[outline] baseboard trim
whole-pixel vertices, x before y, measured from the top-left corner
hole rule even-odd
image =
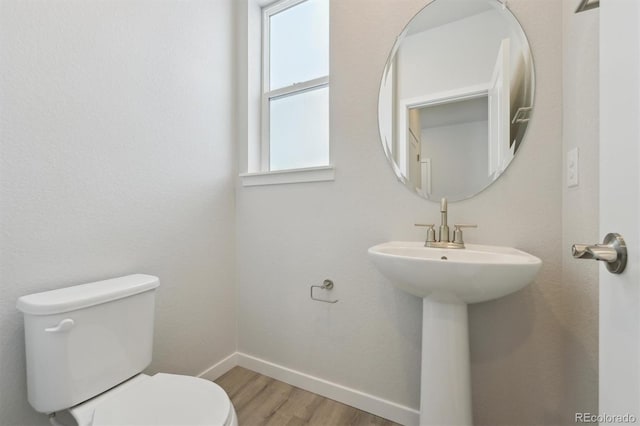
[[[244,353],[236,352],[234,360],[237,365],[300,388],[357,408],[403,425],[419,425],[419,411],[360,391],[288,368]],[[231,356],[206,371],[216,371],[224,369],[220,365],[231,358]]]
[[[237,359],[238,357],[238,353],[234,352],[222,360],[198,374],[197,377],[203,378],[209,380],[214,381],[233,368],[238,365]]]
[[[419,425],[419,411],[348,387],[313,376],[246,354],[236,351],[196,376],[214,381],[237,365],[275,379],[359,409],[404,425]]]

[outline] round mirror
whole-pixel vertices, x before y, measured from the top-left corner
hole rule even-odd
[[[511,12],[499,0],[434,0],[412,19],[398,38],[385,67],[379,93],[379,128],[384,151],[399,180],[416,193],[434,201],[446,196],[451,202],[474,196],[495,181],[505,171],[522,144],[533,108],[534,92],[534,67],[529,45],[523,30]]]

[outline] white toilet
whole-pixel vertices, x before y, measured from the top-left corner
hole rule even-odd
[[[155,291],[159,285],[158,277],[139,274],[24,296],[18,299],[17,308],[24,313],[27,369],[28,399],[36,411],[49,414],[65,410],[71,414],[79,426],[123,426],[180,425],[237,426],[237,417],[232,403],[222,388],[208,380],[187,376],[160,373],[150,376],[139,373],[151,363],[154,317]]]

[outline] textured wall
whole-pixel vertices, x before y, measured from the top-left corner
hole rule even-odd
[[[231,0],[202,1],[134,0],[126,1],[42,0],[34,1],[6,0],[0,1],[0,280],[0,422],[2,426],[48,424],[47,419],[31,410],[26,398],[22,317],[14,305],[20,295],[136,272],[158,275],[162,281],[158,296],[154,360],[150,370],[196,374],[235,350],[234,273],[233,153]]]
[[[335,0],[331,2],[331,136],[336,182],[237,188],[238,259],[242,266],[238,272],[239,316],[239,350],[317,376],[407,405],[418,408],[420,355],[421,301],[396,289],[376,271],[366,255],[367,247],[387,240],[422,240],[424,235],[413,223],[439,219],[438,205],[416,197],[398,183],[387,164],[379,141],[377,125],[377,97],[382,70],[393,42],[406,23],[428,1],[422,0]],[[565,391],[572,386],[565,376],[565,332],[561,318],[566,307],[561,291],[562,157],[562,3],[555,0],[509,0],[509,5],[528,34],[536,64],[537,90],[536,109],[525,144],[505,174],[497,183],[471,200],[450,204],[450,219],[455,222],[478,223],[480,227],[465,234],[468,242],[507,245],[526,250],[543,259],[544,265],[537,281],[517,294],[470,308],[471,350],[475,423],[489,425],[560,424],[567,408]],[[327,277],[335,280],[333,295],[341,300],[333,306],[309,301],[308,286]],[[246,164],[241,154],[240,168]]]
[[[565,375],[572,386],[566,389],[568,412],[597,412],[598,406],[598,267],[604,267],[593,262],[577,261],[572,258],[570,248],[573,243],[592,243],[601,242],[604,235],[599,232],[599,216],[598,212],[599,194],[599,18],[600,9],[596,9],[578,14],[573,13],[578,1],[563,1],[563,147],[564,153],[578,146],[580,161],[579,188],[566,188],[566,177],[563,177],[563,231],[562,235],[563,257],[563,295],[566,305],[564,316],[566,322],[565,337]],[[573,422],[573,417],[565,419],[567,423]]]

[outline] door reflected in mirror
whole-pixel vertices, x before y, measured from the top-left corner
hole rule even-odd
[[[379,94],[379,121],[382,144],[389,161],[400,181],[421,196],[435,200],[445,197],[452,201],[469,198],[483,190],[502,175],[521,146],[533,106],[534,84],[533,62],[525,34],[514,16],[497,0],[435,0],[414,17],[399,37],[386,65]]]

